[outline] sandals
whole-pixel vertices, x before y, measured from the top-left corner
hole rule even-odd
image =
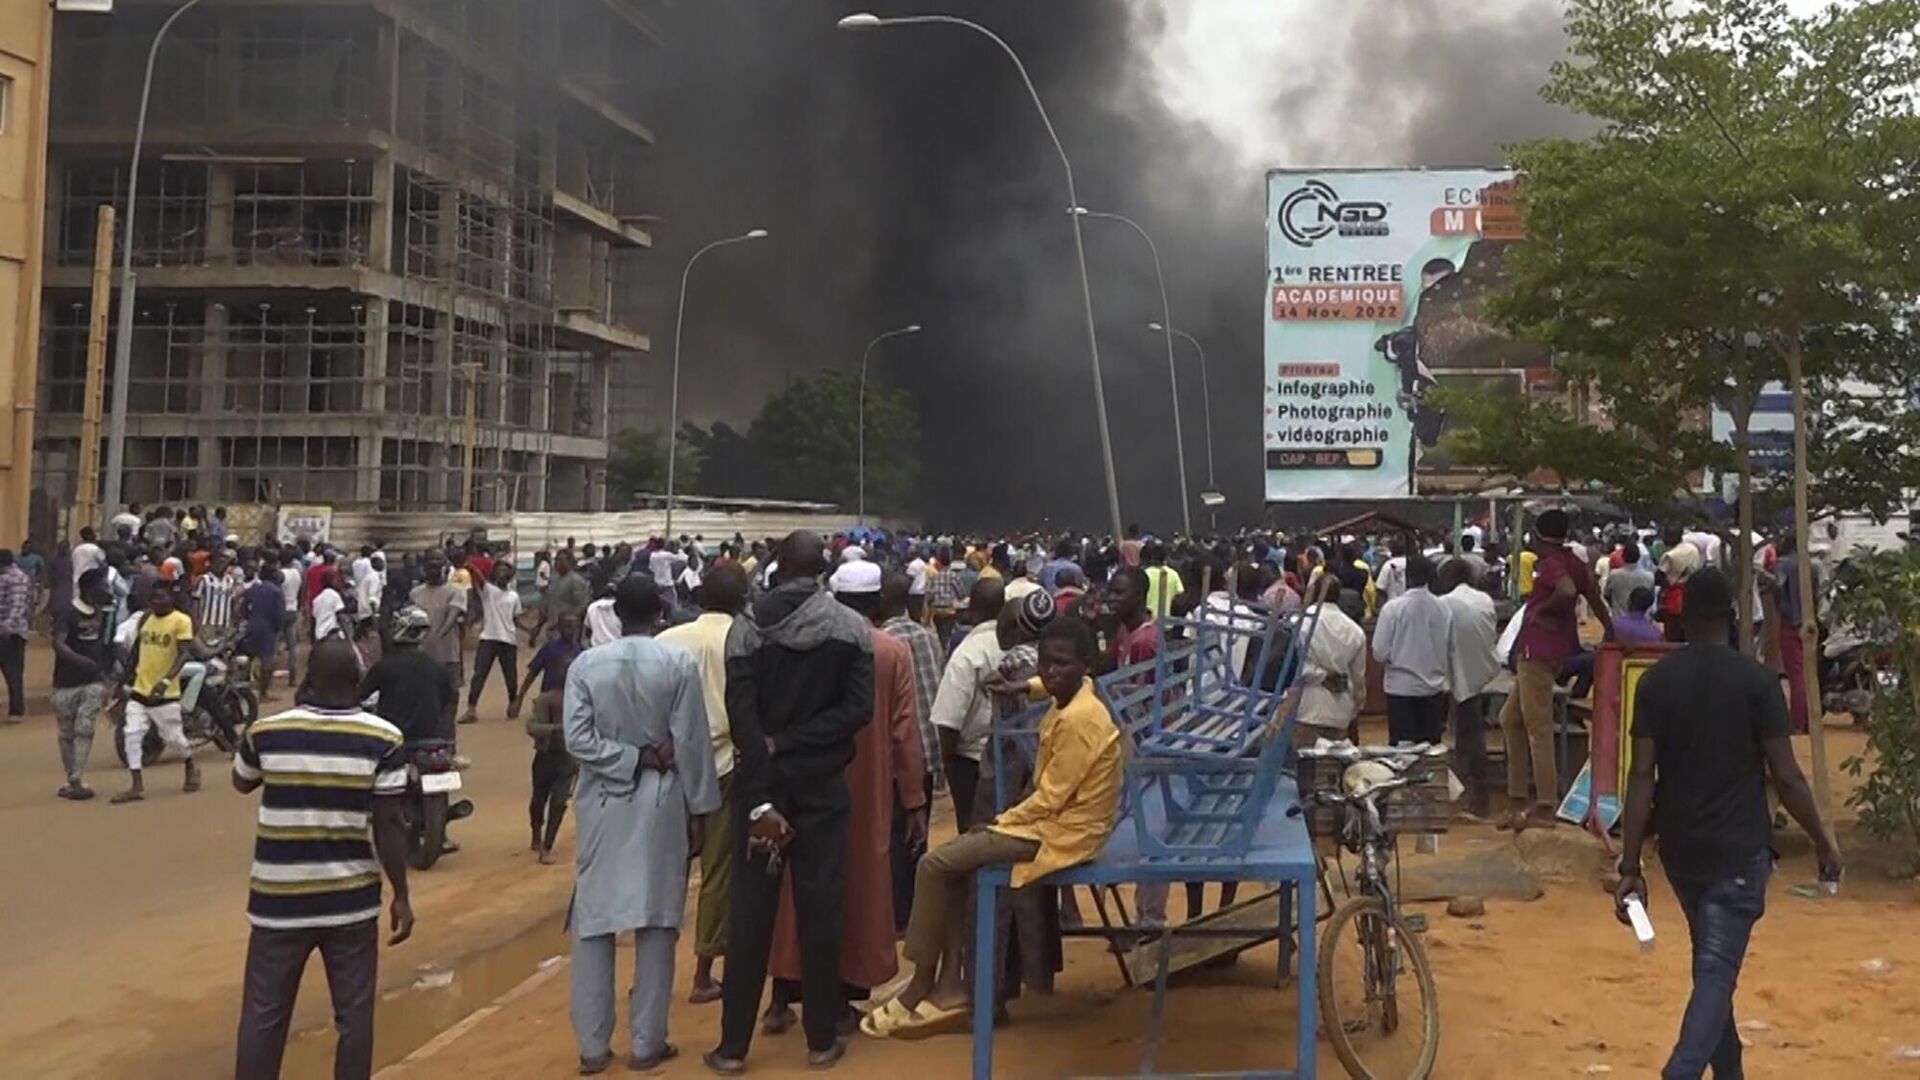
[[[895,998],[871,1010],[860,1024],[860,1031],[869,1037],[882,1038],[921,1039],[965,1029],[971,1010],[966,1006],[944,1009],[925,1000],[911,1010]]]
[[[630,1056],[627,1064],[630,1071],[643,1073],[652,1071],[679,1056],[680,1049],[672,1043],[663,1043],[661,1049],[654,1054],[644,1058],[637,1056]]]

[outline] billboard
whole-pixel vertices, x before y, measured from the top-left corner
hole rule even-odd
[[[1421,452],[1437,447],[1446,418],[1424,399],[1444,374],[1473,378],[1545,367],[1544,355],[1489,328],[1480,317],[1486,298],[1501,287],[1504,250],[1523,237],[1510,170],[1472,168],[1439,170],[1275,171],[1268,174],[1268,282],[1264,344],[1264,452],[1267,501],[1410,497]]]

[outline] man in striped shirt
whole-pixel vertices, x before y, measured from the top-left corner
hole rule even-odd
[[[244,794],[262,788],[248,908],[251,926],[237,1045],[236,1080],[269,1080],[279,1075],[299,983],[309,954],[318,947],[326,968],[338,1034],[334,1076],[367,1078],[372,1071],[382,869],[393,886],[391,946],[407,940],[414,926],[406,882],[406,837],[402,810],[408,782],[403,736],[396,727],[358,707],[359,670],[350,644],[338,639],[315,643],[307,676],[312,704],[257,721],[247,731],[233,765],[233,785]]]

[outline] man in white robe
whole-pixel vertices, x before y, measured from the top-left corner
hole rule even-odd
[[[630,1000],[631,1070],[645,1072],[678,1055],[666,1038],[677,939],[684,915],[690,857],[697,853],[698,819],[722,805],[698,669],[691,655],[651,640],[665,607],[657,584],[642,574],[621,581],[614,602],[625,636],[582,653],[569,670],[563,706],[566,748],[578,761],[576,886],[568,924],[573,936],[571,1014],[583,1074],[605,1070],[612,1062],[616,936],[628,930],[635,932],[635,972]]]

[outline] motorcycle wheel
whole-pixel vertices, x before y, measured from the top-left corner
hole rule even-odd
[[[422,819],[411,833],[413,840],[409,850],[409,864],[412,869],[424,871],[435,865],[444,847],[448,814],[448,802],[444,793],[422,797],[419,804]]]

